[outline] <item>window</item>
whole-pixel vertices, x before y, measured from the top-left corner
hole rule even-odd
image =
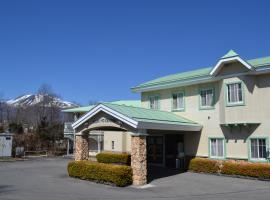
[[[89,151],[92,152],[99,152],[103,151],[103,145],[104,147],[103,140],[103,134],[90,134],[88,142],[89,144]]]
[[[214,93],[213,89],[203,89],[205,90],[201,90],[200,93],[200,107],[203,108],[208,108],[213,107],[214,101]]]
[[[231,84],[228,84],[227,87],[227,100],[228,104],[232,104],[230,105],[237,104],[242,104],[243,102],[243,94],[242,83],[235,83]]]
[[[254,139],[250,139],[250,146],[251,146],[250,150],[251,159],[265,159],[267,158],[267,154],[266,139],[264,138],[256,138]]]
[[[175,110],[183,110],[184,108],[184,93],[182,92],[178,93],[176,93],[172,94],[172,109]]]
[[[113,140],[111,145],[113,145],[111,147],[113,151],[115,148],[115,140],[114,142]]]
[[[150,109],[159,109],[159,96],[150,96],[149,99]]]
[[[223,158],[224,156],[224,139],[222,138],[211,138],[210,141],[210,157],[217,158]]]

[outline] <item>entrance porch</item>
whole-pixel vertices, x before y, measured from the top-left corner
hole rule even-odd
[[[133,171],[133,185],[143,185],[147,183],[148,171],[152,166],[165,167],[173,169],[183,170],[185,166],[185,135],[194,132],[196,134],[201,130],[202,126],[196,123],[181,117],[173,113],[136,107],[116,105],[107,103],[103,103],[91,109],[88,113],[78,120],[72,125],[76,133],[76,145],[75,160],[87,160],[89,157],[89,132],[94,129],[97,130],[119,130],[124,131],[131,136],[130,139],[131,166]],[[114,145],[116,141],[112,143]]]

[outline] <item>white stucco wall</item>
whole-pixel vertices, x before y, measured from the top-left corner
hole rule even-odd
[[[192,120],[203,125],[202,134],[188,133],[185,134],[185,149],[187,155],[208,156],[208,137],[226,137],[225,143],[226,145],[226,153],[228,158],[239,158],[248,159],[248,138],[250,137],[263,136],[270,137],[270,74],[266,75],[249,75],[224,79],[225,80],[210,83],[176,88],[156,91],[152,92],[143,92],[141,96],[142,106],[147,108],[149,104],[148,99],[150,95],[160,95],[160,110],[171,111],[171,97],[173,92],[178,91],[185,91],[185,111],[175,113]],[[242,81],[244,85],[244,93],[245,105],[241,106],[227,107],[224,88],[226,83],[231,83],[236,81]],[[214,109],[206,110],[201,110],[199,107],[199,89],[208,87],[213,87],[215,91],[215,102]],[[232,131],[228,128],[221,128],[220,123],[240,123],[242,122],[257,122],[261,124],[256,128],[245,127],[241,129],[235,127]],[[231,73],[231,68],[229,68],[222,70],[222,75]],[[238,69],[242,72],[241,67],[235,68]]]

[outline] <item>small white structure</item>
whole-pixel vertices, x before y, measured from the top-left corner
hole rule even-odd
[[[12,153],[12,145],[13,135],[10,133],[0,133],[0,157],[11,157]]]

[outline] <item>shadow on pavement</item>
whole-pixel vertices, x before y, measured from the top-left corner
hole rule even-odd
[[[179,169],[172,168],[168,168],[155,166],[148,166],[148,181],[149,183],[156,179],[172,176],[182,173],[184,173],[184,171]]]

